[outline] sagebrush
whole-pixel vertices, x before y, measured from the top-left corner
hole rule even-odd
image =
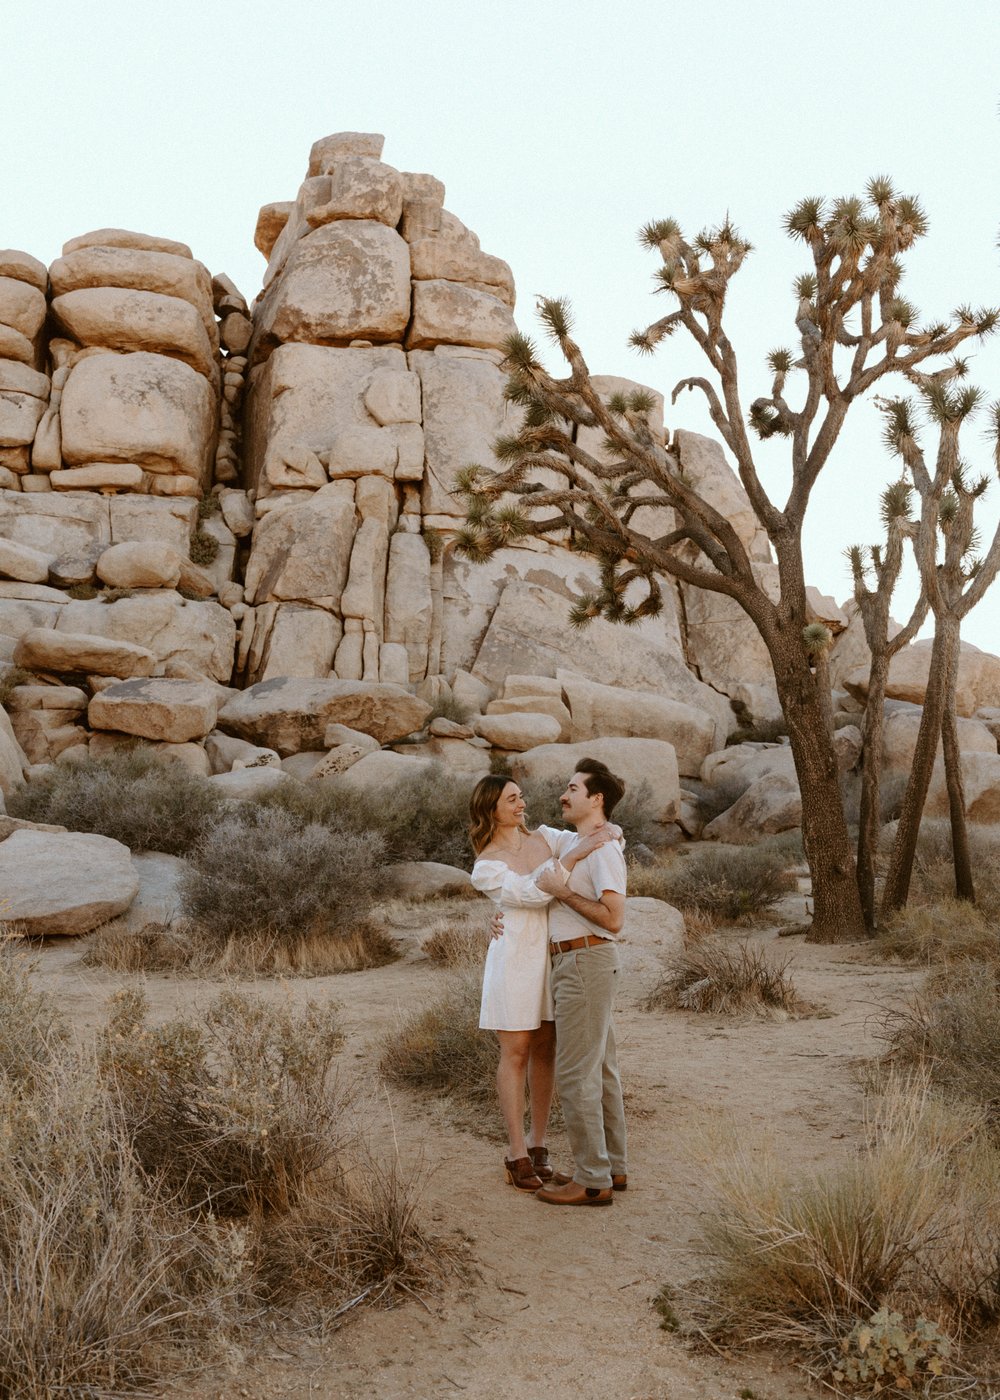
[[[133,850],[146,850],[184,856],[198,843],[209,823],[223,811],[224,801],[205,780],[161,759],[154,751],[139,747],[98,757],[86,757],[78,763],[53,765],[49,772],[11,793],[6,803],[12,815],[36,822],[62,825],[71,830],[97,833],[119,841]]]
[[[788,972],[791,956],[776,957],[762,947],[744,940],[734,943],[710,936],[689,938],[684,948],[667,960],[663,976],[644,1002],[646,1010],[681,1008],[695,1011],[735,1015],[753,1013],[795,1012],[804,1008]]]
[[[761,921],[788,892],[796,887],[795,878],[786,870],[790,859],[779,848],[707,846],[695,852],[667,856],[660,862],[644,866],[632,865],[629,876],[629,893],[661,899],[682,909],[695,909],[717,922],[750,924]]]

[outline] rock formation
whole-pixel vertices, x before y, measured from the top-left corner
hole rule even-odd
[[[268,265],[252,308],[227,276],[210,273],[182,242],[112,228],[72,237],[49,270],[27,253],[0,250],[0,661],[31,673],[0,713],[0,788],[9,793],[26,769],[143,740],[243,794],[284,779],[389,783],[399,764],[430,757],[472,780],[488,768],[491,746],[513,756],[515,772],[548,776],[602,742],[629,773],[656,775],[663,821],[694,810],[678,780],[701,778],[736,723],[734,710],[766,720],[779,714],[767,655],[751,623],[727,599],[681,585],[667,589],[663,614],[627,631],[598,620],[581,636],[567,625],[568,599],[593,584],[593,565],[557,542],[504,548],[483,568],[455,557],[451,538],[463,520],[453,490],[457,472],[471,462],[490,463],[494,438],[517,429],[519,410],[505,399],[501,345],[515,327],[513,275],[444,204],[445,187],[431,175],[401,172],[382,161],[382,136],[345,132],[316,141],[296,199],[263,206],[253,239]],[[679,430],[672,443],[690,477],[732,521],[765,579],[775,572],[767,540],[717,442]],[[859,695],[867,653],[856,616],[810,590],[812,612],[839,636],[830,661],[836,683]],[[997,703],[1000,662],[977,655],[963,661],[962,713]],[[783,771],[754,777],[775,789],[768,804],[751,792],[744,806],[780,810],[770,824],[794,821],[794,779]],[[889,695],[921,695],[927,664],[916,646],[894,661]],[[435,719],[420,746],[390,751],[449,699],[470,722]],[[603,394],[635,386],[610,376],[594,382]]]

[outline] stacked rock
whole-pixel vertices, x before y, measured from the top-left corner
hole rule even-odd
[[[9,249],[0,251],[0,489],[23,490],[23,480],[30,472],[30,452],[38,424],[49,400],[50,379],[41,369],[45,359],[41,336],[47,312],[47,273],[44,265],[27,253]]]
[[[314,143],[305,180],[294,202],[267,205],[260,212],[254,242],[268,259],[263,291],[255,304],[246,431],[246,484],[255,498],[257,521],[246,579],[247,604],[240,651],[243,674],[251,681],[281,674],[417,684],[439,672],[442,634],[442,568],[426,538],[429,527],[457,528],[462,511],[450,494],[457,468],[478,457],[488,461],[491,441],[507,420],[500,347],[513,329],[514,280],[506,263],[482,253],[476,236],[443,207],[444,186],[431,175],[402,173],[381,161],[382,136],[343,132]]]
[[[249,345],[253,328],[247,303],[233,282],[222,273],[213,277],[212,286],[215,313],[219,320],[219,336],[225,355],[222,365],[223,374],[218,443],[215,456],[215,479],[217,483],[230,484],[239,479],[241,466],[241,408],[247,359],[245,353]]]
[[[217,426],[219,389],[218,336],[209,274],[185,244],[124,230],[101,229],[70,240],[50,270],[52,319],[57,332],[48,347],[60,384],[61,398],[43,446],[32,458],[36,470],[48,472],[55,490],[132,491],[167,497],[199,497],[210,485]]]

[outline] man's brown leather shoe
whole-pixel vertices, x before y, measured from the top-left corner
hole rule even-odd
[[[603,1206],[613,1204],[613,1194],[611,1188],[595,1188],[582,1186],[573,1181],[560,1185],[547,1186],[535,1192],[535,1198],[550,1204],[576,1206]]]
[[[627,1174],[616,1174],[612,1176],[612,1189],[616,1192],[622,1192],[627,1190]],[[571,1182],[573,1178],[571,1174],[563,1172],[555,1172],[552,1177],[553,1182],[558,1185],[562,1185]]]

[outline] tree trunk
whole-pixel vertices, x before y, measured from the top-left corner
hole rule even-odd
[[[873,935],[876,925],[876,866],[881,825],[880,786],[884,724],[884,704],[889,672],[889,656],[883,651],[872,654],[868,693],[863,721],[862,773],[857,862],[857,879],[866,929]]]
[[[789,644],[773,639],[769,648],[778,692],[785,716],[801,795],[803,843],[812,881],[813,919],[807,941],[817,943],[860,941],[866,935],[853,854],[843,810],[836,759],[818,686],[798,636]]]
[[[975,902],[975,892],[967,828],[964,787],[955,713],[958,661],[958,638],[956,633],[954,650],[950,658],[941,732],[945,774],[949,803],[956,898]]]
[[[921,820],[932,775],[942,724],[948,685],[949,657],[958,648],[959,624],[954,619],[938,618],[934,636],[927,684],[915,751],[883,893],[881,912],[882,917],[903,907],[907,901]]]

